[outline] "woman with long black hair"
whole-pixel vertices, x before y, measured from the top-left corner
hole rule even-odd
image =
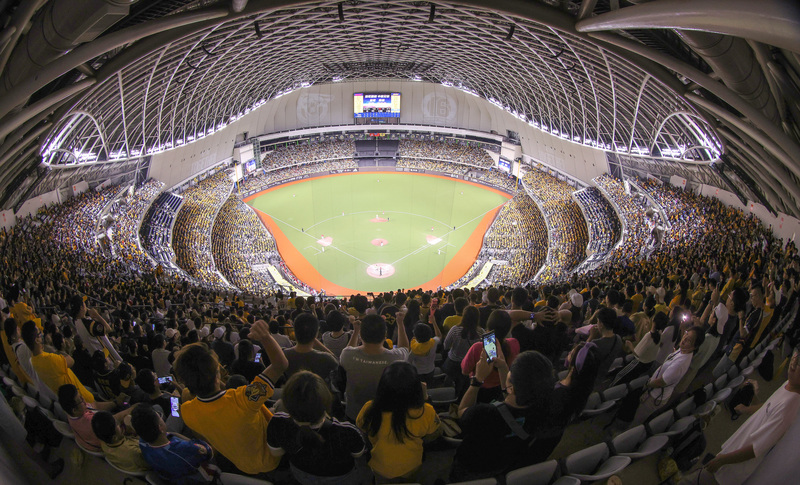
[[[375,475],[376,483],[390,483],[398,479],[403,483],[417,481],[416,476],[422,466],[423,442],[433,440],[441,434],[440,422],[434,408],[425,402],[427,398],[427,390],[420,381],[414,366],[407,362],[401,361],[393,363],[385,368],[378,385],[375,398],[364,405],[356,420],[357,425],[365,431],[372,445],[371,457],[369,464]]]
[[[468,383],[468,378],[461,372],[461,363],[469,350],[476,343],[480,341],[483,330],[479,327],[480,317],[480,313],[477,307],[471,306],[467,306],[463,311],[461,323],[453,327],[448,333],[443,345],[447,355],[441,369],[454,381],[458,396],[462,396],[465,391]]]

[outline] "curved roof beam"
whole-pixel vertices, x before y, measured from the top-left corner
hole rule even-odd
[[[628,29],[663,29],[696,30],[725,34],[766,43],[794,52],[800,52],[800,3],[780,0],[690,0],[661,0],[631,6],[579,21],[576,25],[576,29],[581,32],[597,32]]]

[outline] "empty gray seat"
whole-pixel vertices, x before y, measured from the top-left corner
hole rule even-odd
[[[608,446],[604,443],[600,443],[574,453],[566,457],[564,462],[565,474],[586,482],[592,482],[606,479],[622,470],[632,461],[630,457],[624,456],[616,456],[610,457],[610,452]]]
[[[686,417],[692,413],[696,408],[693,397],[689,397],[677,405],[675,409],[675,412],[678,418]]]
[[[506,485],[546,485],[550,483],[558,468],[558,464],[556,460],[548,461],[525,467],[509,472],[506,476]]]
[[[628,430],[622,433],[613,439],[611,443],[615,454],[621,456],[627,456],[633,459],[639,459],[648,456],[657,452],[665,446],[669,441],[669,437],[664,435],[660,435],[648,437],[646,429],[644,425],[639,425]]]
[[[675,422],[672,410],[663,412],[655,417],[645,424],[649,436],[651,436],[663,433],[667,431],[671,425]]]

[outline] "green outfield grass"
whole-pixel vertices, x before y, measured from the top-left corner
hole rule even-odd
[[[505,203],[507,198],[488,189],[453,179],[405,173],[356,173],[352,174],[316,178],[274,189],[248,202],[253,207],[270,216],[287,239],[322,277],[339,286],[358,291],[386,291],[401,288],[419,287],[437,277],[475,230],[484,215]],[[377,263],[388,264],[394,268],[394,275],[377,279],[367,273],[368,267]],[[282,248],[282,255],[292,269],[296,265]],[[331,237],[329,246],[325,247],[317,241]],[[307,281],[307,275],[304,279],[310,286],[320,288],[319,282]],[[429,243],[428,236],[440,238],[439,243]],[[372,244],[375,239],[386,240],[383,246]],[[373,222],[376,217],[389,220],[385,222]]]

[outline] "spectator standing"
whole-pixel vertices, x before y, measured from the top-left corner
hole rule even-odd
[[[363,318],[363,322],[356,320],[354,327],[354,331],[347,348],[342,351],[340,365],[346,376],[345,394],[346,398],[346,416],[354,422],[365,403],[374,397],[384,369],[393,362],[407,360],[409,353],[409,342],[403,325],[397,325],[399,335],[397,348],[388,349],[383,346],[386,338],[386,323],[382,316],[376,315],[368,315]],[[402,323],[403,313],[398,311],[397,320]],[[363,344],[357,344],[359,337]]]

